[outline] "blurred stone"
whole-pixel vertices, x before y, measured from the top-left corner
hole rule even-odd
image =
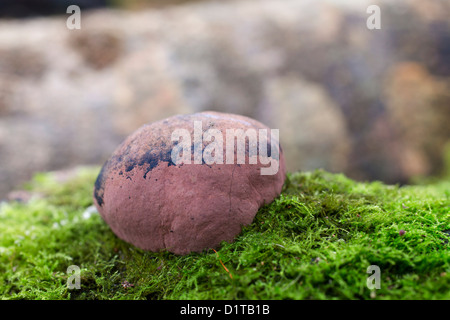
[[[419,1],[376,1],[382,8],[382,30],[366,29],[367,6],[374,1],[334,1],[260,0],[262,1],[202,2],[156,10],[128,11],[102,10],[82,13],[82,30],[66,29],[67,15],[18,21],[12,20],[0,21],[0,174],[0,194],[4,194],[37,171],[55,170],[80,164],[101,164],[125,137],[143,124],[175,115],[211,110],[249,116],[280,129],[280,138],[286,146],[286,159],[288,170],[308,170],[316,167],[343,172],[356,179],[381,180],[389,183],[406,182],[415,174],[433,174],[441,172],[443,143],[450,139],[447,126],[450,85],[450,33],[448,0],[437,0],[427,7]]]
[[[261,117],[274,128],[280,128],[281,142],[284,148],[286,157],[291,160],[288,166],[289,171],[304,170],[312,170],[318,168],[324,168],[335,171],[343,171],[346,167],[346,160],[349,153],[350,141],[345,122],[344,116],[325,90],[315,83],[306,81],[297,77],[281,77],[272,79],[267,85],[265,91],[267,96],[265,105],[266,111]]]
[[[23,190],[16,190],[8,193],[7,198],[7,200],[11,202],[28,203],[32,198],[41,197],[43,196],[40,194],[27,191]]]
[[[450,84],[450,79],[446,79],[432,76],[424,66],[415,62],[405,62],[396,64],[387,80],[385,86],[387,104],[387,110],[392,127],[396,130],[398,136],[401,140],[400,147],[403,154],[401,158],[404,170],[408,176],[428,175],[432,174],[436,175],[440,173],[443,168],[443,151],[450,136],[450,96],[449,92]]]
[[[113,32],[108,32],[108,30],[102,30],[99,32],[94,30],[88,33],[80,32],[80,34],[70,38],[72,48],[80,53],[83,58],[85,63],[95,69],[102,69],[114,63],[122,54],[122,40],[118,35]]]

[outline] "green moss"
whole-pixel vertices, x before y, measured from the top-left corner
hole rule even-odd
[[[358,183],[338,174],[332,174],[322,171],[289,174],[281,196],[259,211],[253,223],[245,228],[233,243],[223,243],[217,254],[212,250],[180,257],[166,252],[156,253],[144,252],[118,239],[100,217],[89,209],[92,204],[92,189],[99,168],[83,168],[73,179],[60,184],[51,173],[37,175],[27,186],[28,190],[41,194],[26,204],[13,202],[1,204],[0,212],[0,296],[5,299],[450,299],[450,237],[450,181],[444,181],[418,186],[389,186],[378,182]],[[381,272],[381,289],[372,292],[366,285],[368,276],[367,269],[370,265],[379,265]],[[69,289],[67,267],[77,265],[81,269],[80,289]],[[402,237],[399,233],[400,229],[407,231]]]

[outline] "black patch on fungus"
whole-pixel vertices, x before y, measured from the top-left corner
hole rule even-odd
[[[270,157],[272,156],[271,153],[272,152],[271,147],[271,143],[269,142],[267,142],[267,156]]]
[[[105,163],[100,172],[96,180],[94,190],[94,196],[97,202],[100,206],[102,206],[104,202],[103,200],[104,192],[105,181],[108,162],[106,163]]]
[[[145,150],[138,146],[139,151],[135,153],[133,152],[135,145],[143,135],[136,135],[134,138],[125,142],[127,145],[122,144],[120,153],[114,155],[105,163],[100,172],[95,183],[94,196],[99,206],[103,206],[104,202],[104,190],[107,177],[112,170],[121,176],[125,176],[132,181],[131,176],[126,174],[138,166],[146,170],[142,178],[147,179],[147,174],[150,172],[162,162],[170,166],[175,166],[171,158],[173,144],[163,137],[159,137],[157,141],[150,142],[145,146]],[[245,138],[245,163],[249,163],[249,156],[255,156],[259,155],[259,142],[257,142],[256,149],[250,148],[249,143],[249,138]],[[205,144],[201,143],[197,147],[201,148],[202,161],[202,165],[206,165],[211,168],[211,165],[206,164],[203,158],[204,149],[209,143]],[[195,144],[200,143],[193,140],[191,146],[191,163],[194,163],[195,148]],[[271,145],[271,141],[267,140],[267,157],[277,156],[272,154]],[[175,118],[185,122],[191,122],[191,117],[179,116]],[[233,144],[235,148],[234,161],[235,164],[237,160],[237,138]],[[226,164],[226,141],[224,138],[223,145],[224,151],[223,160]],[[281,146],[279,146],[279,155],[282,151]],[[169,123],[165,119],[164,124]],[[180,167],[184,164],[179,164]]]
[[[171,148],[168,148],[166,144],[160,144],[166,147],[161,150],[160,147],[150,147],[148,151],[142,156],[138,158],[133,158],[129,156],[131,155],[126,155],[127,160],[125,160],[125,171],[128,172],[132,171],[135,168],[139,166],[148,166],[145,173],[143,177],[145,179],[147,178],[147,174],[155,168],[159,163],[163,162],[167,162],[169,166],[175,165],[171,159]],[[117,158],[116,163],[118,162],[119,158],[123,158],[122,155]]]
[[[154,169],[161,162],[167,162],[168,166],[175,165],[172,161],[171,156],[171,148],[166,148],[158,151],[152,150],[150,150],[139,160],[138,164],[139,166],[148,165],[148,167],[143,177],[146,179],[148,173]]]

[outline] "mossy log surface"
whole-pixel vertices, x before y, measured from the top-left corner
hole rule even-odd
[[[342,175],[321,171],[289,173],[282,194],[270,204],[260,209],[252,224],[245,227],[233,243],[223,243],[219,249],[181,256],[165,252],[144,252],[118,239],[93,208],[92,196],[93,186],[100,168],[80,168],[72,178],[61,183],[52,172],[39,174],[25,187],[34,196],[27,202],[2,202],[0,209],[0,298],[5,299],[279,299],[450,299],[450,180],[441,180],[419,185],[399,186],[386,185],[379,182],[364,183],[354,181]],[[380,289],[370,290],[367,285],[367,268],[372,265],[380,267]],[[80,267],[80,289],[69,288],[68,283],[74,283],[72,274],[66,270],[72,265]]]

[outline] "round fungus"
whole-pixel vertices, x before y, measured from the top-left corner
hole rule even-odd
[[[95,184],[94,193],[94,202],[100,214],[118,237],[142,249],[152,251],[167,250],[176,254],[185,254],[218,247],[222,241],[233,241],[245,225],[251,224],[259,208],[271,202],[280,194],[285,178],[286,171],[283,153],[279,143],[278,130],[271,129],[255,120],[244,116],[214,112],[204,112],[188,115],[180,115],[144,125],[125,139],[103,166]]]

